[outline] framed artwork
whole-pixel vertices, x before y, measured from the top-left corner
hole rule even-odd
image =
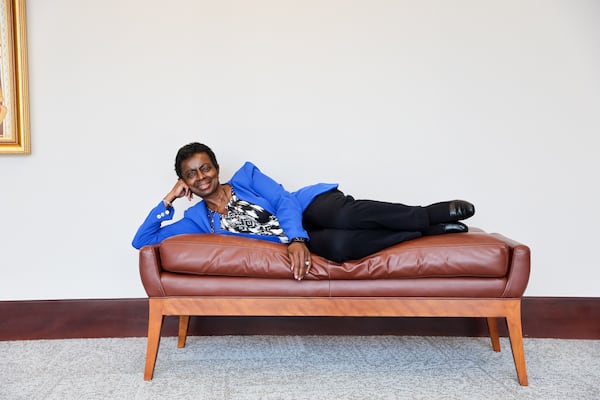
[[[29,106],[28,81],[25,0],[0,0],[0,154],[30,154]]]

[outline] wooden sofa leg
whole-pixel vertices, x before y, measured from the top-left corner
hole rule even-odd
[[[164,317],[162,313],[162,307],[159,303],[149,298],[149,312],[148,335],[146,359],[144,374],[144,380],[148,381],[152,379],[160,342],[161,329],[162,327]]]
[[[516,307],[513,307],[507,315],[506,318],[514,361],[517,372],[519,383],[523,386],[528,386],[528,379],[527,375],[522,334],[521,311],[521,303],[519,299]]]
[[[492,347],[495,352],[499,352],[501,350],[500,343],[499,333],[498,329],[497,318],[493,317],[488,317],[487,320],[488,328],[491,340]]]
[[[181,348],[185,347],[188,328],[189,324],[190,316],[185,315],[179,316],[178,342],[177,348]]]

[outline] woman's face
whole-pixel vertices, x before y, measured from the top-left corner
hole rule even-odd
[[[181,165],[182,178],[194,194],[203,198],[216,192],[220,188],[219,176],[218,178],[219,171],[212,163],[209,156],[205,153],[196,153],[190,158],[183,161]]]

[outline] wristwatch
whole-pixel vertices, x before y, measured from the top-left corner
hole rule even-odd
[[[305,243],[309,240],[308,239],[301,237],[295,237],[290,240],[290,243]]]

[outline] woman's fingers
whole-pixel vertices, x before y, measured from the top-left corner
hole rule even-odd
[[[302,243],[293,243],[288,246],[288,253],[290,257],[292,272],[293,270],[294,279],[298,280],[302,280],[309,271],[312,264],[310,257],[310,253],[307,247]]]

